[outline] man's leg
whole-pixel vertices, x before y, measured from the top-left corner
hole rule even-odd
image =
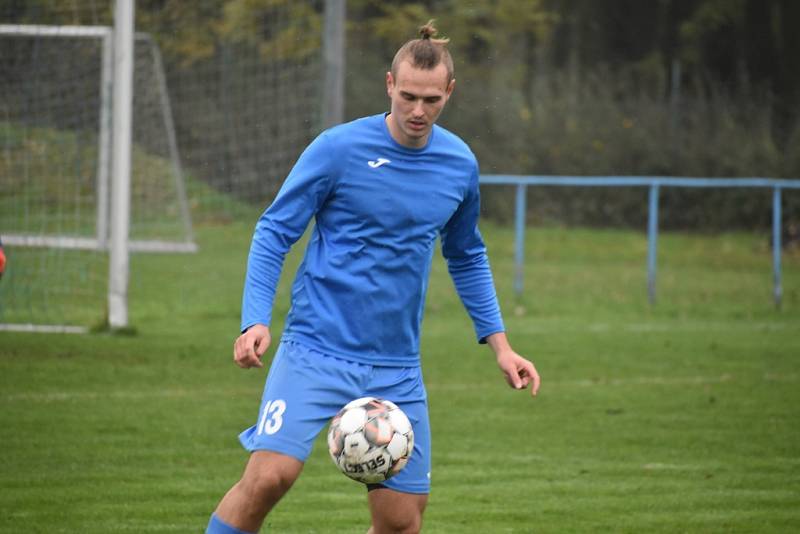
[[[400,492],[386,488],[375,488],[368,492],[369,503],[372,519],[372,524],[367,534],[416,534],[420,532],[422,524],[422,516],[427,503],[428,495],[407,493]]]
[[[214,514],[223,524],[245,532],[258,532],[266,515],[280,499],[287,492],[299,475],[303,467],[303,463],[293,457],[269,451],[255,451],[251,455],[241,479],[227,493],[219,504]],[[210,525],[208,533],[215,534]]]
[[[407,464],[399,473],[380,484],[367,486],[372,522],[369,534],[405,534],[418,533],[422,525],[422,518],[427,502],[430,489],[431,455],[431,438],[426,395],[420,368],[403,368],[375,367],[371,379],[370,387],[366,394],[390,400],[399,406],[409,418],[414,430],[414,447]]]
[[[373,367],[332,357],[294,343],[282,341],[275,355],[267,378],[256,423],[238,436],[244,448],[252,453],[242,478],[223,498],[209,524],[208,534],[238,534],[238,532],[257,532],[266,515],[291,486],[301,472],[305,460],[311,452],[314,440],[329,420],[343,405],[360,395],[359,385],[365,381]],[[217,529],[216,523],[222,523]]]

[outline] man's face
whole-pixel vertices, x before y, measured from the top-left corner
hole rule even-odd
[[[416,68],[408,61],[403,61],[398,65],[396,78],[388,71],[386,79],[388,96],[391,100],[391,113],[386,120],[392,137],[402,145],[414,148],[422,147],[426,144],[432,128],[442,111],[454,88],[455,80],[447,81],[447,69],[442,62],[434,68],[427,70]]]

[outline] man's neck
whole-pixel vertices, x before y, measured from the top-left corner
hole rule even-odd
[[[391,137],[399,144],[405,147],[415,149],[423,148],[427,144],[430,134],[430,133],[423,137],[419,138],[410,138],[403,133],[395,122],[393,115],[390,113],[386,115],[385,121]]]

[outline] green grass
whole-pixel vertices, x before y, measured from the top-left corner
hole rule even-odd
[[[429,394],[434,437],[433,488],[423,530],[430,533],[595,532],[787,532],[800,530],[800,256],[796,250],[785,255],[784,309],[778,313],[772,304],[770,256],[766,236],[743,234],[700,236],[665,234],[661,236],[657,306],[647,305],[645,270],[646,238],[642,233],[573,229],[529,229],[524,300],[513,298],[513,230],[484,225],[512,344],[536,362],[544,380],[538,399],[507,389],[486,347],[478,346],[440,258],[435,259],[423,332],[423,367]],[[231,344],[237,332],[245,258],[256,213],[245,222],[209,222],[197,228],[201,252],[196,255],[133,255],[130,297],[134,336],[95,334],[82,336],[0,333],[0,533],[202,532],[211,509],[240,474],[246,457],[235,437],[254,421],[266,371],[240,370],[231,361]],[[320,440],[298,483],[267,520],[272,532],[361,533],[369,524],[363,488],[336,472]],[[283,317],[288,306],[288,285],[300,255],[293,252],[285,269],[274,316]]]

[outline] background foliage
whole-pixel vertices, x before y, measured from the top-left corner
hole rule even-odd
[[[382,78],[396,48],[431,17],[449,39],[456,63],[457,91],[441,122],[465,138],[479,157],[484,173],[583,175],[639,175],[800,177],[800,37],[792,24],[800,19],[800,3],[790,0],[448,0],[406,1],[349,0],[347,4],[347,119],[383,111],[388,107]],[[299,152],[320,129],[319,94],[321,87],[320,52],[324,2],[277,0],[138,0],[136,29],[154,34],[164,52],[183,158],[195,174],[216,188],[263,205],[273,196]],[[566,190],[556,188],[533,191],[529,202],[532,221],[605,225],[643,225],[645,205],[639,190]],[[763,227],[769,224],[769,196],[747,191],[708,192],[668,190],[662,198],[663,224],[669,228]],[[2,22],[110,24],[112,2],[93,0],[71,2],[0,0]],[[511,212],[508,192],[495,188],[485,191],[486,215],[502,220]],[[785,194],[786,227],[797,228],[800,202],[796,194]]]

